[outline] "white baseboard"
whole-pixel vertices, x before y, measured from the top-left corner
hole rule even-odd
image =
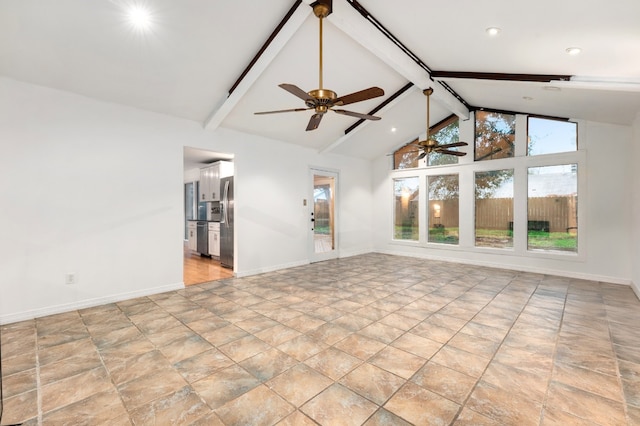
[[[345,258],[372,253],[375,251],[372,249],[362,249],[360,250],[354,250],[348,251],[342,250],[340,253],[339,257],[341,258]]]
[[[631,284],[631,288],[632,288],[637,298],[640,299],[640,288],[638,284],[633,282]]]
[[[181,289],[185,289],[184,282],[177,283],[158,287],[149,288],[132,292],[122,293],[97,298],[81,300],[71,303],[45,307],[6,315],[0,315],[0,325],[8,324],[21,321],[29,320],[46,316],[68,312],[121,301]]]
[[[471,265],[495,268],[500,269],[551,275],[593,281],[632,286],[631,280],[617,277],[606,276],[568,271],[518,265],[511,265],[500,263],[476,260],[453,258],[442,256],[438,256],[400,252],[396,252],[392,250],[381,250],[376,253],[418,258],[442,261],[447,262]]]
[[[244,277],[265,273],[272,272],[284,269],[301,266],[308,265],[310,261],[306,260],[301,260],[299,261],[293,262],[285,264],[276,265],[268,267],[263,268],[259,268],[251,270],[235,272],[234,276],[239,278]]]

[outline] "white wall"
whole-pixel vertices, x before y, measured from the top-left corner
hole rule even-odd
[[[369,232],[372,224],[369,162],[345,157],[321,156],[311,150],[222,129],[215,132],[204,131],[200,124],[94,100],[67,93],[0,78],[0,276],[0,324],[182,287],[183,201],[183,145],[235,154],[236,176],[236,271],[240,276],[308,262],[307,247],[307,212],[302,206],[302,198],[309,198],[308,169],[311,164],[340,171],[340,181],[341,255],[371,251],[372,243]],[[76,285],[65,285],[65,273],[77,273]]]
[[[373,176],[374,208],[377,213],[374,219],[374,243],[377,251],[386,253],[399,254],[545,273],[624,284],[630,284],[632,275],[632,224],[638,224],[637,214],[632,218],[632,201],[633,161],[630,155],[624,155],[633,149],[632,127],[589,122],[582,122],[579,128],[579,151],[574,156],[580,159],[579,176],[582,185],[579,189],[578,211],[581,216],[579,242],[580,255],[576,256],[568,255],[531,254],[526,252],[526,245],[520,244],[521,250],[504,250],[475,248],[473,241],[473,169],[480,167],[491,167],[488,161],[481,165],[472,162],[472,153],[463,158],[464,165],[442,168],[442,173],[460,173],[460,194],[461,233],[459,246],[451,247],[442,245],[392,242],[393,189],[391,180],[394,176],[407,175],[424,175],[424,173],[412,171],[392,172],[390,158],[383,158],[375,162]],[[472,140],[473,130],[473,120],[461,123],[461,132],[467,139]],[[522,218],[526,221],[526,204],[516,202],[515,214],[522,210]],[[518,180],[516,175],[516,190],[519,184],[526,195],[526,178]],[[500,168],[503,160],[494,160],[495,168]]]
[[[632,284],[636,294],[640,299],[640,167],[636,166],[640,163],[640,114],[638,114],[633,125],[633,146],[630,157],[632,162],[635,166],[633,169],[633,178],[629,186],[632,194],[632,200],[633,204],[632,213],[632,247],[631,251],[632,277]]]

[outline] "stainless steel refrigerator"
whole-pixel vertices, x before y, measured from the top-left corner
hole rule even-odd
[[[220,264],[224,267],[233,269],[234,259],[234,182],[233,177],[228,177],[220,179],[221,185],[220,192],[222,196],[220,204],[220,211],[221,215],[220,226]]]

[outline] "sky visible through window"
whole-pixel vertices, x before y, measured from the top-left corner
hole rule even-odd
[[[577,147],[577,127],[576,123],[558,120],[545,119],[534,117],[529,117],[528,126],[528,136],[529,140],[528,149],[528,155],[540,155],[545,154],[576,151]]]

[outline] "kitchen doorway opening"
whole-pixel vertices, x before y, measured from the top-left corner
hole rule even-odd
[[[221,262],[221,250],[225,253],[229,253],[229,244],[233,252],[233,236],[222,243],[220,231],[221,211],[223,204],[220,180],[232,178],[234,174],[233,159],[235,155],[189,147],[183,147],[183,172],[184,176],[183,207],[183,215],[184,237],[182,241],[183,249],[183,281],[186,286],[208,282],[233,277],[233,263],[223,266]]]

